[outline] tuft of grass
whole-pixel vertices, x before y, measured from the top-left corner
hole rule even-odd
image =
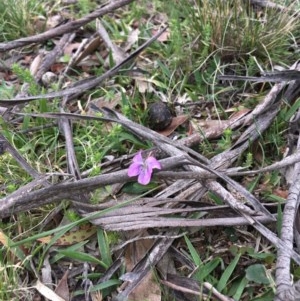
[[[240,60],[242,56],[247,59],[250,55],[271,63],[275,60],[280,61],[285,61],[285,59],[290,59],[291,53],[288,52],[293,38],[299,31],[299,22],[296,14],[292,15],[290,11],[283,11],[279,14],[275,9],[267,8],[263,11],[257,11],[248,1],[225,1],[219,0],[213,1],[194,0],[195,6],[190,8],[191,17],[190,24],[191,34],[196,38],[194,52],[199,55],[199,61],[205,60],[209,54],[217,52],[220,56],[223,62],[228,61]],[[283,54],[287,55],[284,58]]]
[[[0,42],[8,41],[22,37],[31,35],[36,33],[37,24],[41,19],[45,20],[44,14],[43,3],[39,1],[35,0],[2,0],[0,3]]]
[[[12,301],[20,300],[33,300],[33,291],[25,288],[27,284],[22,281],[21,277],[24,278],[24,271],[20,264],[3,264],[2,260],[0,260],[0,300],[14,300]],[[19,288],[24,285],[24,289]]]

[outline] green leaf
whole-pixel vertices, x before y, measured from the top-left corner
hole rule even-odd
[[[208,194],[210,199],[211,198],[216,204],[217,205],[224,205],[224,201],[218,196],[210,192]]]
[[[198,271],[195,274],[193,278],[199,280],[197,281],[202,281],[209,275],[210,275],[213,270],[222,262],[222,258],[215,258],[204,265],[197,251],[194,247],[191,242],[186,235],[184,237],[187,245],[193,261],[195,265],[199,267]]]
[[[108,238],[106,232],[104,231],[100,228],[98,228],[97,231],[98,245],[101,256],[102,261],[108,266],[110,266],[112,263],[111,252],[110,250]]]
[[[1,242],[4,246],[5,250],[8,251],[12,252],[20,261],[22,261],[26,259],[26,256],[22,250],[22,249],[17,246],[15,247],[10,247],[14,244],[13,240],[12,240],[0,229]]]
[[[275,254],[271,253],[248,253],[250,257],[251,256],[253,258],[261,260],[265,260],[263,261],[269,264],[273,263],[276,257]]]
[[[127,193],[131,195],[134,194],[134,195],[138,195],[142,193],[144,193],[148,191],[157,187],[157,184],[153,182],[151,182],[147,185],[142,185],[136,182],[129,182],[131,183],[126,183],[122,189],[122,192]]]
[[[242,254],[240,253],[238,253],[225,270],[221,277],[217,286],[217,290],[221,292],[222,292],[224,288],[228,285],[229,278],[230,278],[234,270],[235,269]]]
[[[293,105],[289,108],[288,112],[286,113],[284,117],[286,121],[289,121],[290,119],[296,112],[300,107],[300,103],[299,101],[295,101]]]
[[[199,272],[198,270],[196,274],[195,273],[195,277],[198,281],[202,281],[207,277],[222,263],[222,259],[220,257],[216,257],[218,258],[215,258],[206,264],[201,266],[199,266]]]
[[[250,281],[252,281],[259,284],[270,284],[270,281],[267,276],[266,273],[265,267],[261,264],[256,264],[249,266],[246,270],[246,278]]]
[[[70,247],[65,248],[64,251],[74,251],[83,247],[88,241],[82,241],[80,242],[75,244],[70,246]],[[58,261],[64,257],[66,255],[61,254],[57,254],[50,259],[50,263],[52,264]]]
[[[90,292],[101,291],[105,289],[113,286],[117,286],[120,285],[121,281],[120,280],[112,279],[110,280],[109,280],[100,284],[94,286],[89,290]],[[85,293],[84,290],[79,290],[74,293],[74,296],[83,295]]]
[[[232,296],[234,300],[240,300],[243,293],[248,283],[248,281],[246,277],[243,277],[242,279],[235,283],[234,282],[234,287],[232,287],[229,291],[235,294]],[[233,294],[229,294],[230,296]]]
[[[107,269],[108,267],[105,263],[98,259],[93,256],[86,253],[69,250],[59,250],[58,253],[59,253],[72,259],[73,259],[84,262],[88,262],[97,264],[101,265],[105,268]]]
[[[202,263],[202,261],[198,253],[194,247],[191,242],[185,234],[184,238],[190,253],[194,262],[196,266],[200,266]]]

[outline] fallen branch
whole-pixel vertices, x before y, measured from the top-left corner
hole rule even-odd
[[[90,22],[98,18],[130,3],[134,0],[120,0],[118,1],[114,1],[103,7],[96,10],[82,18],[78,20],[72,21],[60,26],[51,29],[43,33],[5,43],[0,43],[0,52],[5,52],[15,48],[22,47],[34,43],[39,43],[53,38],[57,36],[76,31],[76,30]]]

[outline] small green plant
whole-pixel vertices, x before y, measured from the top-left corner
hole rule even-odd
[[[63,213],[65,213],[65,217],[71,222],[75,222],[79,220],[80,218],[80,217],[77,212],[74,211],[74,209],[68,209]]]
[[[7,85],[4,81],[2,83],[1,81],[0,88],[0,97],[3,98],[10,98],[14,95],[15,89],[13,85],[11,86]]]
[[[28,182],[30,180],[30,176],[17,164],[13,157],[8,154],[9,153],[4,153],[4,154],[0,156],[0,182],[2,186],[6,189],[2,189],[0,195],[2,197],[4,197],[15,191],[17,189],[24,183]]]
[[[18,64],[13,64],[12,67],[12,72],[14,72],[18,77],[21,82],[29,84],[28,91],[31,95],[36,95],[39,91],[38,85],[37,84],[29,69],[26,69],[22,67]]]
[[[246,157],[245,161],[243,165],[248,168],[252,166],[253,162],[253,154],[250,152],[249,151],[246,155]]]
[[[232,131],[229,127],[228,129],[225,129],[223,135],[222,139],[218,142],[218,144],[219,148],[223,151],[229,148],[230,148],[230,147],[232,143]]]
[[[89,13],[95,9],[97,5],[95,1],[87,0],[78,0],[77,3],[79,10],[81,16],[83,16]]]
[[[0,42],[8,41],[22,37],[31,35],[36,33],[37,27],[37,22],[39,22],[39,18],[46,19],[42,16],[44,15],[43,2],[35,0],[0,0]]]

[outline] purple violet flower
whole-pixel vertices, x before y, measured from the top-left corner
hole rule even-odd
[[[152,156],[148,156],[145,160],[142,158],[142,154],[140,150],[133,158],[133,162],[129,167],[128,172],[128,176],[131,177],[138,176],[138,183],[143,184],[141,185],[146,185],[150,182],[153,170],[154,169],[161,169],[161,164],[157,160],[156,158]]]

